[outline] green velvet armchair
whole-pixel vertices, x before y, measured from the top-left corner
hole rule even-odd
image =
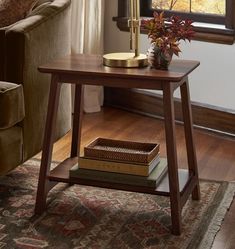
[[[50,81],[50,76],[38,72],[38,66],[47,63],[53,59],[64,55],[70,53],[70,8],[71,0],[54,0],[53,2],[45,6],[26,18],[10,26],[0,29],[0,176],[5,174],[36,154],[41,150],[47,109]],[[71,97],[70,86],[67,85],[62,88],[60,99],[60,105],[58,115],[56,139],[60,138],[70,130],[71,126]]]

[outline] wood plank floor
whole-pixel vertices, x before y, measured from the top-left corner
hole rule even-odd
[[[82,148],[92,140],[99,136],[102,137],[137,141],[144,142],[156,142],[160,143],[161,149],[161,155],[166,156],[165,141],[164,126],[163,121],[127,112],[112,108],[105,107],[100,113],[84,115],[82,134]],[[221,136],[200,130],[195,130],[195,141],[199,171],[199,178],[225,181],[235,181],[235,139],[224,136]],[[221,229],[217,235],[212,249],[235,249],[235,200],[226,216]],[[53,152],[53,160],[60,161],[69,156],[71,133],[68,133],[66,136],[55,144]],[[178,124],[176,128],[179,164],[181,168],[187,167],[187,161],[185,151],[185,143],[183,127]]]

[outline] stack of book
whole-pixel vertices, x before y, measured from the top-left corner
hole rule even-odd
[[[79,179],[86,179],[98,181],[125,184],[130,185],[147,187],[155,189],[167,171],[167,159],[160,159],[159,144],[151,144],[141,143],[122,141],[121,146],[119,140],[116,144],[113,139],[110,145],[110,140],[98,138],[84,149],[84,156],[78,158],[78,165],[75,165],[70,171],[70,177]],[[116,148],[118,143],[118,149]]]

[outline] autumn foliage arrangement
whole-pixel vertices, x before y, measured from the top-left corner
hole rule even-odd
[[[169,18],[164,18],[164,12],[158,13],[154,11],[153,18],[144,20],[142,21],[142,25],[148,32],[148,37],[152,46],[152,49],[154,49],[155,56],[158,55],[172,57],[173,53],[178,56],[181,51],[179,47],[181,39],[185,41],[187,40],[190,42],[194,34],[193,28],[192,21],[188,19],[183,20],[178,16],[172,16]]]

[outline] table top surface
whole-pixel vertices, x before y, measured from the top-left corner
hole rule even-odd
[[[145,79],[153,79],[169,81],[179,81],[182,79],[199,66],[200,63],[197,61],[183,60],[173,60],[170,65],[168,70],[157,70],[150,67],[150,66],[142,68],[114,68],[108,67],[103,65],[103,59],[102,55],[75,54],[73,55],[69,55],[62,58],[59,58],[45,65],[38,67],[39,71],[44,73],[59,74],[76,74],[78,77],[79,75],[106,76],[119,77]]]

